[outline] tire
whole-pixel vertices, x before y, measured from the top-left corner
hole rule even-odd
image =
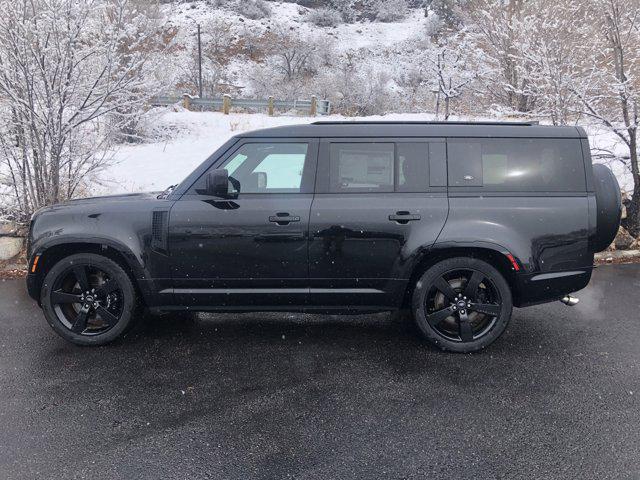
[[[63,338],[77,345],[96,346],[108,344],[127,332],[133,326],[139,315],[138,301],[136,291],[128,274],[115,262],[101,255],[83,253],[69,256],[56,263],[46,275],[41,290],[41,303],[45,317],[50,326]]]
[[[594,253],[605,250],[613,241],[618,232],[620,224],[622,212],[622,204],[620,188],[615,176],[609,168],[604,165],[596,164],[593,168],[594,186],[596,198],[597,212],[597,225],[595,239],[593,246]]]
[[[511,291],[507,282],[498,270],[482,260],[465,257],[456,257],[439,262],[427,270],[417,282],[412,299],[412,308],[416,323],[425,339],[433,345],[443,350],[460,353],[474,352],[484,349],[496,340],[504,331],[511,317],[513,305]]]

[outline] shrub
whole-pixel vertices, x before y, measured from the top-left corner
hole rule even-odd
[[[356,11],[354,7],[354,0],[328,0],[327,4],[330,9],[334,10],[339,13],[343,21],[347,23],[353,23],[357,19]]]
[[[342,22],[342,17],[341,13],[336,10],[329,8],[324,7],[312,10],[306,15],[305,20],[310,23],[319,27],[334,27]]]
[[[378,3],[376,15],[376,19],[381,22],[393,22],[401,20],[407,16],[409,8],[407,0],[383,0]]]
[[[232,7],[233,11],[247,18],[256,20],[268,17],[271,15],[271,9],[265,0],[238,0]]]

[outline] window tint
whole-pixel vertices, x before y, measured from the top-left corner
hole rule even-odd
[[[304,143],[249,143],[240,147],[240,149],[220,167],[228,170],[230,179],[229,192],[242,193],[296,193],[300,191],[308,144]]]
[[[401,192],[424,192],[429,184],[429,171],[428,152],[429,144],[423,143],[397,143],[397,180],[396,191]]]
[[[394,143],[330,143],[330,192],[354,191],[367,192],[371,191],[380,192],[392,192],[394,181]]]
[[[482,187],[490,191],[521,191],[576,192],[585,190],[585,178],[580,141],[571,139],[483,139],[453,140],[448,142],[448,154],[449,186],[454,187]]]

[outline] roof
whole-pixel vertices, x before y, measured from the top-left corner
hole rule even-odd
[[[288,125],[245,132],[239,137],[265,138],[346,137],[376,138],[381,137],[479,137],[518,138],[586,138],[586,133],[579,127],[567,126],[545,126],[534,123],[499,122],[426,122],[404,121],[400,122],[368,121],[321,121],[308,124]]]

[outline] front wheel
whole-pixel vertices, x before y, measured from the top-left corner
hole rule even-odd
[[[117,263],[103,256],[92,254],[76,254],[65,258],[56,263],[47,274],[44,280],[41,292],[41,304],[46,318],[51,327],[61,336],[70,342],[80,345],[104,345],[116,339],[131,327],[137,316],[137,301],[135,289],[128,275]]]
[[[457,257],[439,262],[424,273],[417,283],[413,294],[412,303],[413,312],[419,328],[429,342],[444,350],[463,353],[481,350],[496,340],[504,331],[510,319],[512,311],[512,295],[508,284],[502,275],[492,266],[481,260],[464,257]]]

